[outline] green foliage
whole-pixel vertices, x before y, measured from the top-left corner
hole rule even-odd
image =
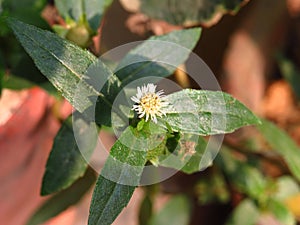
[[[224,176],[219,172],[221,171],[213,171],[213,173],[209,173],[209,176],[201,177],[197,183],[195,187],[195,192],[198,198],[198,200],[200,204],[221,203],[227,203],[230,199],[230,195]]]
[[[43,203],[27,222],[27,225],[37,225],[45,222],[49,219],[57,215],[69,207],[78,203],[83,196],[91,187],[94,183],[96,178],[94,173],[90,170],[88,170],[84,177],[77,180],[72,186],[67,189],[52,196],[44,203]]]
[[[186,89],[167,96],[167,101],[171,104],[165,109],[166,113],[166,117],[163,119],[171,126],[174,131],[180,131],[186,133],[191,133],[199,135],[209,135],[227,133],[232,132],[240,127],[260,123],[259,119],[248,109],[241,103],[226,93],[209,91]]]
[[[178,225],[188,225],[190,220],[190,215],[191,207],[189,199],[186,196],[182,195],[177,195],[169,200],[160,211],[153,215],[150,220],[148,224],[151,225],[163,225],[167,224]]]
[[[277,181],[277,186],[278,190],[275,196],[276,199],[284,201],[286,199],[300,193],[300,188],[297,182],[292,178],[288,176],[281,176]]]
[[[46,195],[54,193],[62,190],[68,188],[72,184],[79,178],[83,176],[86,170],[88,165],[88,161],[95,147],[96,143],[97,137],[91,135],[89,123],[84,120],[78,115],[74,114],[73,124],[72,121],[72,117],[70,117],[65,120],[55,138],[53,146],[49,157],[47,162],[45,174],[44,174],[41,192],[42,195]],[[81,143],[80,149],[74,135],[74,134],[73,125],[75,129],[80,127],[82,137],[80,138],[86,141]]]
[[[284,77],[289,83],[293,89],[294,92],[298,99],[300,98],[300,80],[299,75],[300,71],[292,61],[282,56],[280,57],[279,57],[278,61],[281,72]]]
[[[235,208],[233,213],[226,225],[239,225],[243,224],[244,225],[255,225],[258,221],[260,213],[254,202],[249,199],[245,199]]]
[[[54,25],[53,28],[60,36],[65,38],[71,41],[81,47],[85,48],[89,46],[92,42],[92,37],[96,34],[101,21],[104,14],[106,10],[112,2],[112,0],[70,0],[56,0],[55,4],[59,12],[64,18],[68,26]]]
[[[139,137],[147,137],[147,134],[136,133],[134,128],[128,127],[124,132],[120,138],[112,147],[109,157],[106,162],[97,181],[94,191],[92,201],[90,208],[89,225],[108,225],[112,223],[121,211],[128,203],[135,189],[139,182],[146,160],[146,156],[147,152],[146,149],[137,149],[134,142],[129,142],[123,139],[134,132]]]
[[[54,86],[79,112],[82,112],[92,105],[87,96],[98,96],[99,94],[97,90],[96,90],[84,81],[84,74],[89,66],[94,62],[96,62],[96,58],[90,53],[64,40],[51,32],[45,31],[30,25],[25,24],[9,17],[8,22],[23,46],[28,53],[33,59],[36,65],[40,70],[49,80]],[[81,85],[85,86],[85,92],[81,93],[82,95],[75,95],[75,90],[81,89]],[[109,71],[105,69],[104,65],[103,71],[104,75],[108,74],[110,75]],[[82,96],[85,99],[77,99]]]
[[[115,75],[104,62],[98,60],[90,53],[63,39],[52,33],[21,22],[15,19],[9,18],[8,23],[27,52],[33,59],[37,67],[74,107],[77,111],[71,124],[71,117],[65,121],[57,135],[49,158],[43,181],[42,194],[47,194],[59,191],[67,188],[85,173],[87,166],[87,162],[84,158],[89,159],[95,144],[96,137],[89,135],[89,125],[95,121],[100,126],[111,126],[111,111],[115,112],[119,118],[118,125],[122,134],[113,146],[97,181],[90,208],[89,225],[108,225],[112,223],[129,201],[136,187],[139,183],[145,164],[149,161],[156,166],[160,165],[177,169],[189,174],[200,170],[199,165],[203,157],[203,152],[206,147],[206,141],[200,136],[229,133],[243,126],[261,123],[259,119],[241,103],[229,95],[221,92],[193,90],[184,90],[169,95],[165,98],[170,104],[165,108],[166,116],[160,117],[157,125],[152,121],[144,121],[121,109],[128,106],[113,106],[114,101],[117,95],[122,91],[124,86],[137,79],[155,75],[158,79],[172,74],[178,66],[184,62],[199,39],[200,29],[190,29],[172,32],[166,35],[151,38],[127,54],[117,67]],[[162,211],[150,217],[150,225],[165,224],[166,219],[170,224],[188,224],[190,210],[188,200],[182,196],[171,200]],[[265,188],[260,176],[253,170],[236,163],[236,170],[240,170],[249,175],[250,181],[240,176],[238,185],[250,196],[261,196],[261,189]],[[67,7],[75,7],[69,12],[75,19],[83,13],[82,8],[78,9],[76,4]],[[78,143],[74,135],[74,130],[80,130],[83,143]],[[175,205],[182,205],[180,211],[176,212],[176,217],[169,217],[178,209]],[[140,63],[130,64],[137,59],[141,59]],[[129,126],[125,127],[123,121],[129,121]],[[163,62],[171,63],[171,66]]]
[[[287,133],[272,123],[268,121],[264,120],[261,126],[258,126],[259,130],[273,150],[281,156],[282,156],[291,171],[291,172],[300,182],[300,157],[299,152],[300,150],[296,143],[291,139]]]
[[[147,224],[151,217],[153,213],[152,210],[153,205],[151,199],[147,194],[142,201],[141,204],[139,214],[139,224]]]
[[[253,199],[257,200],[260,202],[264,203],[267,197],[266,192],[268,184],[263,175],[258,169],[250,165],[245,162],[240,161],[235,158],[230,150],[226,148],[222,148],[216,160],[217,165],[222,168],[225,175],[236,188],[242,193],[246,194]]]
[[[55,4],[60,14],[66,19],[71,19],[77,22],[78,22],[83,19],[81,18],[84,17],[87,21],[89,26],[93,31],[97,31],[98,28],[100,24],[100,22],[106,9],[109,7],[112,2],[112,0],[79,0],[81,1],[75,0],[55,0]]]
[[[151,76],[164,77],[171,75],[175,71],[176,67],[183,63],[188,58],[191,49],[193,49],[200,37],[201,31],[198,27],[193,29],[190,29],[178,31],[174,31],[166,35],[151,37],[148,40],[129,52],[121,61],[115,70],[118,77],[121,81],[123,86],[137,79]]]
[[[273,214],[278,221],[285,225],[295,225],[296,223],[294,216],[292,214],[286,207],[282,202],[272,199],[268,202],[267,210],[268,209]]]
[[[26,53],[14,36],[12,32],[9,28],[5,18],[11,16],[21,19],[21,20],[35,25],[41,27],[45,29],[49,29],[49,25],[44,20],[41,15],[43,9],[46,4],[46,0],[26,0],[22,1],[10,0],[4,0],[2,4],[2,12],[0,15],[0,48],[1,54],[0,58],[3,57],[3,62],[2,60],[4,70],[9,71],[5,76],[4,84],[4,88],[20,88],[23,86],[28,87],[28,82],[39,86],[46,85],[46,83],[50,84],[45,77],[43,77],[39,70],[36,67],[31,59]],[[18,84],[16,85],[12,84],[16,77]],[[9,83],[7,87],[6,84],[7,80]],[[24,85],[22,84],[22,80],[24,80]],[[14,76],[11,80],[10,76]]]
[[[20,1],[16,0],[3,0],[2,6],[3,12],[3,13],[12,17],[15,17],[27,23],[33,24],[36,26],[44,28],[48,28],[49,27],[46,22],[42,19],[41,14],[41,12],[45,6],[47,2],[46,0],[24,0]],[[8,31],[7,27],[6,30]]]
[[[3,86],[3,82],[5,71],[4,60],[2,56],[2,54],[0,54],[0,97],[2,92]]]
[[[169,151],[165,154],[159,156],[159,165],[176,169],[180,170],[188,174],[191,174],[199,171],[199,165],[207,145],[206,141],[201,137],[191,134],[183,134],[178,141],[178,144],[174,147],[176,147],[173,152],[169,152]]]
[[[238,11],[243,0],[189,0],[185,1],[175,0],[168,1],[150,0],[138,0],[141,4],[140,10],[147,15],[156,19],[161,19],[166,21],[172,24],[190,26],[208,22],[218,13],[222,13],[223,14],[227,12]]]

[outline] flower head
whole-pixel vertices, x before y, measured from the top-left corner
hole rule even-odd
[[[140,88],[141,87],[137,87],[137,92],[136,96],[131,97],[132,101],[136,102],[135,103],[132,108],[132,110],[135,110],[138,114],[140,119],[141,118],[145,116],[146,116],[146,120],[147,122],[150,116],[151,120],[157,123],[157,116],[162,117],[160,116],[165,115],[163,108],[169,104],[165,101],[165,98],[163,90],[156,92],[156,85],[155,85],[151,83],[150,84],[144,85]]]

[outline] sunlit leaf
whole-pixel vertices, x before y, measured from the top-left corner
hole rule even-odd
[[[108,113],[110,117],[110,110],[112,103],[104,96],[109,96],[110,88],[118,85],[118,80],[101,61],[97,60],[92,54],[76,46],[52,33],[21,22],[9,17],[8,22],[23,46],[28,53],[33,59],[37,67],[74,107],[80,112],[85,113],[87,118],[93,120],[94,113],[93,108],[97,98],[102,106],[103,110],[97,110],[97,113],[102,115],[105,119]],[[105,122],[105,125],[110,125],[110,120],[100,120],[100,122]],[[90,73],[86,73],[88,67]],[[101,90],[99,90],[99,86],[103,86]],[[93,67],[89,68],[92,65],[93,63]]]
[[[146,161],[147,149],[147,143],[143,146],[140,145],[138,139],[142,141],[146,138],[152,138],[142,131],[137,132],[136,128],[128,127],[114,145],[97,181],[94,191],[90,208],[89,225],[110,225],[128,203],[135,189],[139,184],[140,178]]]
[[[285,225],[295,225],[296,223],[294,216],[292,214],[284,204],[280,202],[273,199],[272,199],[270,200],[269,201],[268,206],[267,206],[270,211],[275,217],[278,221]]]
[[[297,182],[291,177],[287,176],[283,176],[283,177],[278,178],[277,183],[277,191],[275,196],[274,197],[282,201],[290,197],[292,197],[300,193],[300,188]]]
[[[166,100],[170,103],[168,107],[165,108],[166,116],[161,119],[168,123],[173,130],[185,133],[191,133],[199,135],[207,135],[229,133],[243,126],[251,125],[255,125],[260,123],[259,119],[246,107],[240,102],[228,94],[222,92],[187,89],[168,95]]]

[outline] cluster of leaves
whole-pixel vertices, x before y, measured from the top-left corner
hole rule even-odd
[[[49,91],[53,90],[45,77],[43,77],[30,58],[19,43],[14,37],[12,32],[7,25],[4,19],[7,16],[17,17],[23,21],[35,25],[44,29],[50,29],[49,25],[41,18],[41,12],[47,2],[44,0],[27,0],[22,2],[11,0],[3,0],[1,5],[0,16],[0,72],[0,82],[2,88],[17,89],[15,90],[29,88],[37,84]],[[9,71],[9,76],[7,72],[7,71]]]
[[[162,58],[178,55],[175,61],[178,65],[186,60],[188,54],[179,54],[177,49],[160,49],[161,53],[155,59],[151,55],[152,42],[147,42],[128,53],[123,59],[125,62],[136,55],[152,60],[131,65],[115,74],[113,74],[105,64],[97,59],[87,51],[83,50],[51,33],[23,23],[14,19],[8,19],[9,24],[28,53],[33,59],[36,65],[49,80],[78,111],[79,116],[75,116],[72,125],[70,118],[65,121],[56,138],[47,165],[42,188],[42,195],[49,194],[68,188],[75,181],[82,176],[87,168],[87,163],[83,158],[76,142],[71,125],[79,126],[81,130],[89,127],[87,123],[93,123],[87,112],[91,104],[88,100],[95,96],[102,103],[100,107],[96,107],[96,114],[102,117],[95,120],[99,126],[106,125],[111,125],[111,111],[115,93],[122,91],[124,85],[132,80],[147,76],[148,72],[165,77],[173,73],[175,68],[158,68],[163,66],[155,62]],[[164,147],[167,154],[150,156],[158,158],[158,165],[168,166],[177,168],[190,173],[198,171],[203,149],[196,147],[195,158],[186,165],[187,161],[182,162],[180,153],[171,155],[171,161],[161,159],[171,154],[167,147],[168,138],[175,132],[180,133],[178,143],[190,141],[196,145],[200,144],[197,140],[200,135],[210,135],[231,132],[240,127],[251,124],[256,124],[260,121],[242,104],[227,94],[220,92],[193,90],[183,90],[167,96],[167,100],[173,107],[166,108],[166,116],[156,126],[168,127],[169,130],[159,134],[159,140],[165,138]],[[155,142],[158,136],[151,131],[160,129],[149,126],[155,126],[151,121],[138,129],[133,123],[125,130],[110,151],[110,155],[97,181],[91,205],[89,224],[111,224],[116,217],[129,201],[134,190],[138,183],[144,167],[148,159],[147,152],[156,152],[155,149],[148,149],[149,145],[144,146],[141,142],[125,142],[132,133],[138,138],[143,138]],[[200,28],[187,30],[177,31],[164,36],[154,37],[150,40],[161,40],[180,44],[190,49],[194,47],[200,37]],[[90,80],[96,81],[98,75],[107,81],[103,89],[99,92]],[[96,64],[100,74],[85,73],[89,66]],[[89,145],[84,147],[84,151],[91,153],[94,146],[92,142],[88,141]],[[187,99],[191,99],[195,102],[195,106],[190,108],[185,107]],[[82,91],[79,97],[74,94],[76,87]],[[213,118],[216,127],[211,126]],[[123,162],[121,167],[115,162]],[[113,181],[105,177],[115,177]],[[184,117],[184,123],[179,121]]]
[[[105,10],[112,1],[87,1],[56,1],[57,7],[67,22],[68,27],[53,27],[61,36],[78,44],[73,44],[54,34],[11,18],[6,20],[38,69],[43,73],[51,83],[73,106],[77,111],[64,122],[56,137],[48,160],[41,191],[42,195],[54,194],[36,213],[27,224],[38,224],[56,215],[70,205],[77,203],[95,181],[95,177],[88,167],[88,160],[95,147],[96,136],[90,136],[90,125],[95,123],[99,129],[112,126],[111,114],[116,96],[123,91],[125,86],[134,80],[152,75],[162,78],[171,75],[176,68],[156,62],[169,60],[177,67],[187,59],[189,52],[171,48],[160,48],[153,54],[153,41],[165,41],[183,46],[191,51],[198,41],[202,30],[198,28],[176,31],[164,36],[152,37],[128,53],[115,68],[120,68],[138,57],[148,60],[130,65],[114,73],[109,66],[87,51],[77,46],[86,47],[95,33]],[[126,128],[121,121],[122,134],[110,150],[110,154],[97,180],[90,209],[89,224],[111,224],[129,201],[136,187],[139,183],[145,165],[150,162],[155,165],[177,169],[187,174],[198,172],[201,160],[207,156],[204,151],[208,142],[201,136],[229,133],[243,126],[259,124],[259,120],[241,103],[226,93],[209,91],[187,89],[168,95],[167,100],[172,107],[166,108],[166,115],[156,124],[130,118],[131,124]],[[262,157],[269,157],[269,152],[249,152],[261,157],[240,160],[235,154],[237,150],[223,147],[216,161],[217,172],[208,180],[200,180],[196,189],[201,202],[219,201],[228,202],[230,194],[226,184],[246,196],[235,209],[227,224],[255,224],[262,214],[271,213],[284,224],[295,224],[293,210],[287,202],[292,202],[295,196],[299,196],[300,164],[299,149],[287,134],[269,122],[264,121],[259,127],[259,131],[273,150],[272,153],[283,159],[291,176],[283,176],[278,179],[266,178],[258,168]],[[169,224],[189,224],[191,208],[189,200],[186,196],[180,195],[171,199],[160,212],[152,214],[152,196],[146,196],[141,206],[141,223],[150,225]],[[225,9],[237,9],[241,1],[218,1],[211,3],[207,1],[198,1],[208,3],[213,13],[224,2]],[[77,143],[73,127],[80,127],[83,143]],[[129,142],[131,136],[148,142]],[[94,106],[92,102],[96,102],[95,111],[96,116],[91,118],[91,111]],[[176,23],[183,23],[187,19],[183,17],[175,20]],[[187,101],[193,100],[193,107],[187,107]],[[127,116],[119,111],[121,119]],[[98,87],[99,83],[104,87],[100,91]],[[202,17],[206,14],[196,12]],[[100,10],[95,10],[94,3]],[[75,93],[80,89],[80,95]],[[148,145],[157,142],[161,144]],[[7,14],[14,16],[13,12]],[[154,4],[165,4],[158,2]]]

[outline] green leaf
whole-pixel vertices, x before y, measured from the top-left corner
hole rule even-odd
[[[262,126],[258,126],[258,127],[261,133],[273,150],[282,156],[285,161],[290,169],[292,174],[300,181],[300,149],[295,142],[291,139],[287,133],[269,121],[263,120]]]
[[[39,207],[37,211],[33,214],[29,220],[28,219],[27,225],[36,225],[41,224],[53,217],[54,217],[65,210],[69,207],[78,203],[85,193],[89,190],[96,179],[95,175],[92,170],[88,170],[84,177],[75,182],[72,186],[67,189],[52,196],[44,203]]]
[[[283,76],[288,81],[297,97],[300,98],[300,79],[299,77],[300,71],[293,62],[288,59],[281,56],[278,60],[279,62],[279,66]]]
[[[279,200],[283,201],[290,197],[295,196],[300,193],[300,188],[297,182],[291,177],[287,176],[283,176],[283,177],[278,178],[277,183],[278,189],[274,197]]]
[[[230,133],[243,126],[259,124],[260,122],[258,118],[247,108],[241,103],[228,94],[222,92],[201,90],[186,89],[167,96],[166,101],[170,103],[164,110],[166,112],[166,116],[161,118],[171,126],[173,130],[185,133],[192,133],[198,135],[208,135]]]
[[[256,225],[258,221],[260,214],[259,210],[253,202],[249,199],[245,199],[235,208],[232,214],[226,224],[227,225]]]
[[[88,161],[95,147],[97,138],[97,134],[91,135],[90,124],[83,119],[77,114],[74,114],[74,119],[72,124],[72,117],[67,118],[62,125],[62,126],[55,137],[53,147],[47,162],[46,169],[43,179],[42,185],[41,194],[44,195],[50,194],[67,188],[72,184],[79,178],[82,177],[86,170],[88,165]],[[80,130],[81,140],[76,140],[74,133],[75,129]]]
[[[149,225],[164,225],[168,224],[177,225],[188,225],[190,221],[191,210],[191,206],[189,200],[186,196],[182,195],[177,195],[168,201],[166,204],[158,213],[154,214],[149,223]]]
[[[284,204],[274,199],[270,199],[268,206],[267,206],[269,211],[272,212],[272,213],[278,221],[285,225],[295,225],[296,223],[296,221],[294,217],[290,211],[288,210]]]
[[[232,154],[230,150],[224,147],[223,147],[220,152],[216,159],[216,164],[224,171],[225,175],[230,182],[241,192],[246,194],[253,199],[255,199],[264,204],[268,196],[265,194],[268,183],[262,173],[256,168],[251,166],[245,162],[237,160]]]
[[[108,101],[105,96],[109,96],[110,88],[113,88],[118,85],[118,80],[101,61],[96,59],[92,54],[74,45],[52,33],[21,22],[9,17],[8,22],[23,46],[28,53],[33,59],[36,65],[40,70],[49,80],[78,111],[85,114],[87,119],[94,119],[94,105],[97,97],[100,102],[101,109],[98,108],[96,112],[106,118],[108,113],[110,115],[112,103]],[[105,119],[100,121],[104,123],[110,124],[110,120]],[[89,67],[88,74],[86,72]],[[100,91],[100,87],[103,87]]]
[[[1,97],[3,86],[3,79],[4,75],[3,70],[2,72],[0,68],[0,97]]]
[[[122,81],[122,85],[124,86],[137,79],[151,76],[164,77],[171,75],[176,69],[176,68],[186,60],[198,41],[200,37],[201,30],[198,28],[176,31],[175,31],[163,36],[156,36],[152,37],[128,53],[121,61],[115,70],[118,78]]]
[[[9,12],[8,13],[9,16],[18,18],[18,19],[27,22],[25,23],[30,23],[40,27],[47,28],[49,28],[49,26],[45,20],[43,19],[41,15],[43,10],[47,3],[47,0],[24,0],[20,1],[16,0],[3,0],[2,7],[5,12]]]
[[[2,55],[0,52],[0,98],[1,96],[2,90],[4,85],[3,84],[4,77],[5,73],[5,69],[4,60]],[[1,8],[1,4],[0,6]]]
[[[198,200],[201,205],[206,205],[212,203],[220,203],[225,204],[229,202],[230,200],[230,193],[223,175],[217,170],[214,170],[213,173],[209,173],[209,176],[205,176],[201,177],[195,186],[195,190]]]
[[[152,210],[153,204],[149,195],[146,195],[142,201],[141,204],[139,211],[139,224],[148,224],[148,222],[152,215]]]
[[[90,27],[96,32],[100,24],[100,22],[106,10],[111,4],[114,1],[110,0],[55,0],[55,4],[58,9],[58,10],[62,16],[66,19],[66,18],[70,18],[78,22],[83,16],[86,17]]]
[[[29,81],[17,76],[10,75],[5,77],[4,76],[3,83],[3,87],[8,89],[17,90],[27,89],[32,87],[35,85]]]
[[[188,0],[184,1],[176,0],[163,1],[155,0],[139,0],[140,4],[141,4],[140,8],[141,12],[153,18],[164,20],[172,24],[190,26],[194,26],[199,24],[208,22],[217,14],[224,14],[228,12],[233,12],[238,10],[243,0]]]
[[[136,128],[128,127],[123,133],[113,146],[110,152],[109,157],[106,162],[97,181],[94,191],[90,208],[89,225],[110,225],[128,203],[136,187],[139,183],[140,179],[146,160],[147,149],[145,143],[144,147],[134,138],[138,138],[142,139],[150,136],[142,131],[137,132]]]
[[[188,174],[191,174],[199,171],[200,170],[199,166],[203,155],[207,145],[206,141],[202,137],[190,134],[183,134],[180,138],[176,144],[175,149],[172,153],[168,152],[167,154],[159,156],[159,165],[180,170]]]

